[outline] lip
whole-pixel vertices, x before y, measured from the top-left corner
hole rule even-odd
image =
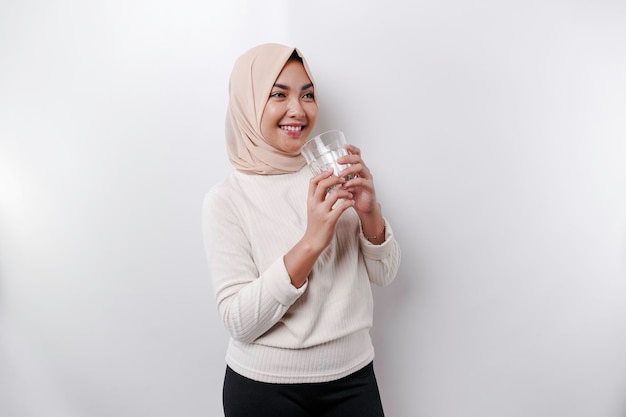
[[[292,138],[300,138],[303,134],[305,131],[307,127],[307,125],[303,124],[296,124],[290,123],[292,124],[280,124],[279,127],[280,131],[284,134]],[[301,128],[297,130],[289,130],[283,129],[283,127],[286,127]]]

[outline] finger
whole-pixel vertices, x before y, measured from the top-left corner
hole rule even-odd
[[[347,164],[351,164],[353,165],[356,164],[361,163],[363,162],[360,155],[354,154],[350,154],[339,157],[336,162],[343,165]]]
[[[317,183],[333,175],[333,169],[331,168],[332,169],[328,169],[314,176],[311,180],[312,182]]]
[[[354,200],[348,199],[344,199],[336,204],[331,211],[330,215],[331,214],[333,222],[336,222],[341,215],[348,209],[354,205]]]
[[[356,147],[356,146],[351,144],[347,144],[344,148],[351,154],[360,155],[361,153],[361,152],[360,148]]]
[[[344,183],[342,187],[346,190],[352,192],[357,188],[366,189],[374,189],[374,186],[372,178],[367,178],[359,176],[355,178],[350,180],[349,180]]]
[[[331,208],[340,200],[351,200],[355,197],[352,192],[341,188],[336,188],[329,192],[326,196],[325,202],[329,205],[329,208]]]
[[[318,182],[315,192],[315,197],[319,200],[325,200],[330,189],[334,188],[335,186],[343,184],[346,180],[344,178],[333,175]],[[336,187],[337,188],[342,188],[341,187]]]
[[[367,167],[361,163],[352,164],[341,171],[337,174],[343,178],[346,178],[352,176],[366,178],[372,178],[371,173]]]
[[[330,177],[333,173],[333,169],[328,170],[316,175],[310,179],[309,184],[309,195],[313,195],[318,187],[319,183],[325,179]]]

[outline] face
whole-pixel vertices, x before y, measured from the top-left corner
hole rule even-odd
[[[261,132],[266,141],[277,149],[290,153],[297,153],[303,145],[314,126],[316,120],[318,108],[314,96],[314,87],[305,70],[303,64],[298,61],[290,60],[285,65],[276,80],[272,88],[261,118]]]

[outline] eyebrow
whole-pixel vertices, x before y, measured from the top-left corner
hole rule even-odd
[[[275,83],[273,86],[278,88],[286,90],[290,90],[290,87],[287,86],[283,84]],[[308,89],[312,87],[313,87],[313,83],[309,83],[301,87],[301,91],[304,90]]]

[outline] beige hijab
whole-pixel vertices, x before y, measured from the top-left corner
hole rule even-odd
[[[261,133],[260,126],[263,111],[274,83],[291,54],[296,51],[301,58],[301,53],[295,48],[277,44],[263,44],[253,48],[238,58],[235,64],[231,75],[229,87],[229,102],[226,119],[226,135],[228,155],[231,162],[237,170],[251,174],[281,174],[299,171],[305,164],[304,157],[299,153],[286,153],[275,148],[265,141]],[[309,78],[313,79],[306,63],[303,58],[305,69]]]

